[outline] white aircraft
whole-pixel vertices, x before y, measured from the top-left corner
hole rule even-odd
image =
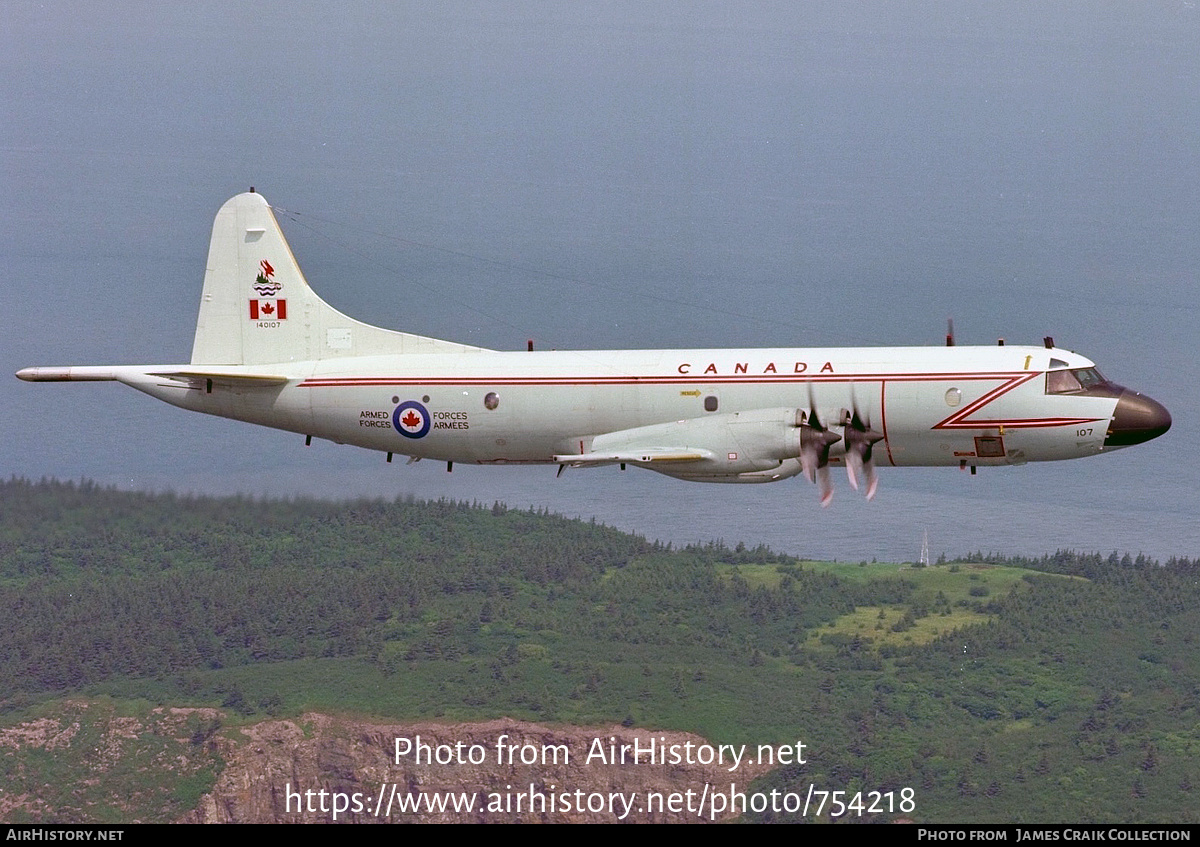
[[[832,498],[829,465],[845,465],[853,488],[863,479],[868,498],[876,493],[875,465],[975,467],[1074,458],[1146,441],[1167,432],[1172,420],[1162,404],[1104,379],[1090,360],[1045,341],[1045,346],[953,346],[949,335],[946,347],[581,351],[498,351],[374,327],[346,317],[322,301],[306,282],[267,202],[252,190],[228,200],[215,219],[192,354],[189,364],[26,368],[15,375],[27,381],[118,381],[176,406],[388,453],[453,463],[558,465],[558,469],[616,464],[642,467],[685,480],[709,482],[770,482],[803,473],[819,485],[822,504]]]

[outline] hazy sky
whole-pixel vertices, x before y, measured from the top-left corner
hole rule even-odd
[[[201,416],[176,410],[117,385],[31,385],[0,378],[0,472],[185,490],[390,496],[403,492],[547,505],[676,539],[721,536],[852,558],[910,549],[928,526],[934,548],[1083,546],[1200,555],[1200,471],[1188,446],[1197,443],[1196,280],[1200,199],[1200,12],[1194,3],[445,3],[88,3],[7,4],[0,36],[0,268],[7,319],[0,360],[7,373],[29,365],[181,362],[188,358],[212,218],[224,199],[254,184],[274,206],[310,283],[340,310],[372,323],[496,347],[672,347],[938,343],[952,314],[962,343],[1038,343],[1044,334],[1095,359],[1108,376],[1164,401],[1176,419],[1169,435],[1133,450],[1072,463],[981,472],[976,478],[938,470],[883,471],[881,497],[866,506],[840,481],[834,508],[822,512],[807,482],[751,487],[687,485],[646,473],[525,471],[385,465],[379,456]]]

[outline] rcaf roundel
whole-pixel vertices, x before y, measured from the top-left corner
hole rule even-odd
[[[429,432],[431,425],[431,419],[427,410],[421,403],[414,401],[406,401],[398,405],[394,411],[392,417],[394,428],[402,435],[409,438],[422,438]]]

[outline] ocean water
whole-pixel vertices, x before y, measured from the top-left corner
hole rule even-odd
[[[5,305],[0,365],[184,362],[189,353],[212,216],[225,199],[253,184],[274,204],[308,280],[338,309],[368,322],[493,347],[677,347],[938,344],[951,315],[961,343],[1038,343],[1045,334],[1095,360],[1107,376],[1164,402],[1176,420],[1170,433],[1147,445],[1074,462],[986,470],[882,469],[880,496],[866,504],[838,475],[834,505],[824,510],[803,479],[762,486],[693,485],[638,471],[475,468],[385,464],[382,456],[178,411],[115,385],[31,385],[0,378],[0,474],[93,479],[125,487],[274,496],[426,496],[549,508],[679,543],[720,539],[835,559],[914,560],[926,531],[933,555],[985,550],[1035,554],[1061,548],[1200,556],[1198,438],[1196,209],[1200,207],[1200,15],[1189,3],[985,5],[839,3],[567,6],[537,3],[359,3],[333,9],[320,4],[261,2],[252,14],[221,4],[106,9],[15,5],[0,39],[0,167],[0,283]]]

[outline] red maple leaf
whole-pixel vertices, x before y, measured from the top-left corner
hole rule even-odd
[[[416,428],[422,421],[421,417],[417,415],[414,411],[410,409],[405,416],[401,418],[401,423],[409,428]]]
[[[274,312],[274,308],[269,302],[265,302],[260,305],[260,310],[265,314],[269,315]]]

